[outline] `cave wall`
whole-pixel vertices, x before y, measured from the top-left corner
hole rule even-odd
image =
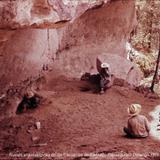
[[[29,27],[36,28],[44,28],[48,27],[55,28],[59,27],[62,21],[62,24],[69,21],[73,21],[87,10],[93,7],[109,2],[111,0],[79,0],[81,1],[75,0],[1,0],[0,3],[0,29],[4,29],[9,28],[7,29],[31,28]]]
[[[63,72],[66,71],[67,75],[74,76],[78,77],[85,72],[93,72],[93,73],[97,72],[96,65],[96,58],[98,54],[104,53],[109,55],[116,54],[123,57],[127,58],[126,49],[126,43],[130,36],[131,31],[134,29],[137,23],[136,16],[134,0],[115,0],[108,3],[103,6],[88,10],[71,24],[60,30],[60,34],[61,32],[59,50],[60,50],[59,59],[56,66],[63,66]]]
[[[73,15],[82,15],[74,20],[73,18],[71,23],[66,25],[62,28],[56,29],[46,29],[47,27],[39,29],[33,29],[29,23],[25,23],[28,28],[21,29],[20,24],[24,27],[24,23],[16,24],[20,21],[16,18],[17,21],[14,27],[18,27],[14,30],[1,30],[0,33],[1,40],[0,41],[0,66],[1,70],[0,75],[0,81],[1,91],[7,88],[25,80],[39,75],[44,72],[46,64],[50,66],[49,67],[52,71],[57,70],[67,76],[76,77],[80,77],[81,74],[87,71],[90,72],[96,72],[96,57],[103,52],[110,55],[115,54],[126,57],[125,44],[136,23],[134,0],[112,0],[107,3],[103,3],[94,7],[88,7],[88,11],[85,3],[84,7],[85,11],[79,8],[83,8],[82,4],[75,9],[71,15],[75,18]],[[1,27],[7,26],[6,28],[12,26],[13,19],[12,17],[11,23],[5,21]],[[48,72],[49,77],[55,75]],[[26,22],[21,18],[21,22]],[[71,9],[66,12],[67,14]],[[36,13],[38,14],[39,9]],[[34,5],[35,8],[37,5]],[[30,19],[27,20],[30,22]]]
[[[0,65],[1,69],[0,74],[0,82],[1,90],[6,89],[7,89],[11,86],[14,86],[25,80],[30,79],[30,80],[35,79],[37,78],[35,77],[41,76],[42,73],[45,69],[46,65],[54,61],[56,51],[58,48],[58,36],[56,30],[40,29],[19,29],[21,30],[9,31],[5,31],[8,34],[4,34],[0,37],[4,37],[3,40],[3,44],[1,41],[0,60]],[[3,33],[4,33],[4,31],[0,31]]]

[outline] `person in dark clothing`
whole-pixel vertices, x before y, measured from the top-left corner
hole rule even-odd
[[[41,97],[37,95],[37,94],[32,91],[27,91],[27,92],[24,96],[22,100],[17,109],[17,112],[15,113],[19,114],[26,111],[28,109],[33,109],[37,107],[40,103],[40,101]]]
[[[108,63],[103,63],[101,64],[100,79],[100,94],[103,94],[106,89],[110,87],[111,87],[111,78],[110,67]]]

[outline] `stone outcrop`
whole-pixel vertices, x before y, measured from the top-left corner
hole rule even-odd
[[[49,30],[51,31],[45,30],[23,29],[21,30],[11,31],[7,32],[7,36],[6,38],[1,46],[0,67],[1,65],[0,80],[0,85],[5,89],[9,88],[9,86],[13,86],[16,85],[22,81],[30,80],[31,81],[37,77],[41,76],[42,72],[46,70],[47,66],[48,63],[54,59],[54,54],[52,55],[50,53],[55,53],[58,48],[57,36],[57,32],[54,30]],[[49,37],[48,39],[48,35],[50,35]],[[51,44],[53,43],[54,45]]]
[[[68,22],[73,20],[78,17],[82,14],[87,10],[98,6],[101,6],[111,0],[79,0],[81,1],[75,0],[22,0],[1,0],[0,3],[0,28],[3,29],[10,28],[14,29],[21,28],[28,28],[32,27],[37,28],[58,28],[64,26],[64,24]]]
[[[55,76],[55,70],[59,70],[58,73],[61,73],[67,76],[80,77],[85,72],[90,72],[94,73],[97,72],[96,65],[96,57],[103,52],[112,54],[110,56],[117,54],[123,57],[127,57],[125,47],[126,42],[131,32],[136,24],[136,19],[134,1],[128,0],[118,0],[92,1],[88,0],[83,1],[61,0],[46,0],[41,1],[33,0],[24,0],[23,2],[20,0],[2,0],[0,3],[0,11],[2,16],[0,18],[0,28],[5,30],[0,30],[0,65],[1,69],[0,76],[0,85],[1,91],[7,88],[37,77],[42,74],[48,72],[48,76]],[[32,29],[34,28],[41,28],[39,29]]]
[[[109,3],[100,8],[90,10],[86,12],[72,23],[61,30],[62,31],[59,38],[60,42],[59,45],[59,58],[57,61],[57,66],[63,66],[63,71],[67,72],[67,75],[80,77],[78,76],[85,72],[89,72],[93,73],[97,72],[96,63],[96,59],[99,54],[104,53],[110,53],[111,55],[116,54],[125,58],[127,58],[127,55],[125,46],[131,32],[135,26],[137,21],[136,20],[135,10],[134,5],[134,1],[126,0],[125,1],[121,0],[116,0]]]

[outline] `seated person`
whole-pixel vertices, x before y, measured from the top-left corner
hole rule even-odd
[[[128,111],[130,118],[128,120],[128,126],[126,127],[124,127],[124,131],[127,135],[128,137],[135,138],[144,138],[149,136],[149,134],[150,128],[149,123],[146,117],[142,115],[139,115],[139,114],[141,110],[141,105],[137,104],[131,104],[133,105],[129,106]]]
[[[103,63],[101,64],[100,79],[100,93],[103,94],[106,89],[110,87],[111,87],[111,78],[110,67],[108,63]]]

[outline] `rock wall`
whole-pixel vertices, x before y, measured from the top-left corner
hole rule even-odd
[[[58,36],[56,30],[27,29],[23,29],[21,30],[11,31],[7,31],[8,37],[5,36],[7,40],[4,43],[1,47],[0,65],[1,67],[0,78],[0,84],[3,89],[16,85],[22,81],[29,79],[34,79],[34,77],[36,77],[40,76],[45,69],[47,64],[51,63],[52,62],[54,58],[54,54],[58,48],[58,40],[57,42]]]
[[[19,28],[27,28],[31,27],[40,28],[45,28],[47,27],[56,28],[61,26],[61,24],[64,24],[69,21],[73,21],[74,19],[78,17],[82,14],[88,9],[101,5],[111,0],[79,0],[81,1],[75,0],[1,0],[0,3],[0,27],[1,29],[12,28],[16,29]]]
[[[93,73],[97,71],[96,66],[96,56],[102,53],[107,53],[110,57],[113,54],[118,54],[118,55],[127,58],[126,49],[125,45],[128,39],[129,39],[130,33],[134,28],[137,24],[134,4],[134,0],[114,0],[109,3],[105,4],[104,6],[91,9],[86,12],[78,18],[71,24],[61,30],[60,42],[59,51],[60,49],[59,59],[56,66],[63,66],[63,71],[67,71],[67,75],[74,76],[79,76],[86,71],[87,72],[93,72]]]
[[[96,72],[96,58],[102,51],[112,56],[112,54],[117,54],[121,56],[126,57],[125,45],[128,38],[136,23],[134,0],[116,0],[108,1],[110,0],[85,3],[78,3],[73,5],[70,1],[54,1],[50,0],[46,1],[26,0],[23,1],[19,0],[15,1],[3,0],[0,3],[1,20],[0,27],[2,29],[9,29],[0,31],[0,66],[1,70],[0,75],[0,88],[3,90],[27,79],[38,75],[46,71],[52,70],[53,71],[58,69],[63,74],[74,77],[80,77],[81,74],[87,71],[92,72]],[[54,29],[59,22],[59,21],[68,22],[69,19],[70,23],[66,24],[63,28]],[[51,72],[47,72],[49,76],[54,76]],[[36,27],[41,29],[32,29]],[[10,30],[14,28],[16,30]]]

